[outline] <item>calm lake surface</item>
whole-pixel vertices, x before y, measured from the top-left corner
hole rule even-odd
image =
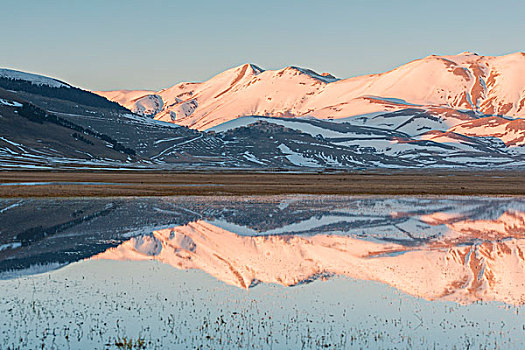
[[[175,348],[266,348],[281,349],[318,348],[358,348],[517,349],[525,347],[525,198],[457,197],[401,197],[282,196],[276,197],[227,197],[28,199],[0,199],[0,348],[93,349],[121,349],[131,340],[134,348],[160,349]]]

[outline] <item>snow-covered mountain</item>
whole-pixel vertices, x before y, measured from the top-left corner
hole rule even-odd
[[[319,169],[468,167],[489,168],[519,168],[525,166],[525,112],[525,55],[521,53],[498,57],[486,57],[465,53],[455,56],[431,56],[408,64],[386,73],[341,80],[329,74],[318,74],[310,70],[294,67],[269,72],[249,64],[226,71],[203,83],[182,83],[158,92],[144,90],[101,92],[97,95],[47,77],[4,69],[0,71],[0,111],[0,123],[4,131],[0,140],[0,167],[62,167],[66,164],[101,164],[105,166],[121,166],[115,159],[125,162],[127,167],[168,168],[226,168]],[[44,121],[23,113],[30,104],[51,115]],[[112,141],[107,147],[92,149],[93,134]],[[64,128],[60,133],[52,132],[51,122],[60,119]],[[105,151],[110,148],[128,152],[109,156]],[[27,150],[50,149],[53,156]],[[66,157],[61,150],[72,147]],[[57,147],[54,142],[64,143],[69,146]]]
[[[362,76],[340,80],[328,74],[318,74],[310,70],[294,67],[266,71],[252,64],[246,64],[226,71],[203,83],[181,83],[159,91],[98,91],[97,93],[121,104],[137,113],[200,130],[205,130],[238,117],[254,115],[276,117],[313,117],[323,119],[349,118],[347,122],[353,122],[351,117],[410,109],[422,110],[441,119],[437,122],[432,120],[429,126],[433,129],[444,131],[464,122],[477,119],[479,115],[498,115],[512,118],[525,117],[525,53],[516,53],[499,57],[481,56],[467,51],[458,55],[444,56],[430,56],[416,60],[385,73]],[[474,112],[471,114],[458,114],[457,110]]]

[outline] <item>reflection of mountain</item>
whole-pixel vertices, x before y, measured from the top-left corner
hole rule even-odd
[[[158,259],[181,268],[199,268],[230,284],[247,287],[261,281],[292,285],[333,274],[384,281],[407,292],[433,299],[471,300],[492,299],[519,302],[519,296],[509,296],[502,286],[523,285],[522,239],[525,235],[525,202],[518,198],[458,198],[289,196],[290,197],[204,198],[70,199],[26,199],[0,200],[0,278],[37,273],[97,255],[123,243],[118,249],[102,254],[107,258]],[[473,268],[457,259],[467,257],[483,268],[478,277]],[[497,255],[499,250],[512,253],[510,257]],[[436,272],[433,278],[425,275],[427,270]],[[511,273],[513,265],[518,273]]]
[[[470,237],[474,239],[493,240],[502,239],[508,237],[521,237],[525,236],[525,212],[510,210],[505,212],[496,219],[477,219],[467,218],[450,214],[438,213],[422,216],[421,220],[429,224],[434,225],[445,224],[450,231],[447,236],[452,236],[456,235],[458,239],[463,239],[466,237]]]
[[[525,212],[506,212],[497,219],[480,221],[459,219],[455,216],[436,215],[450,230],[450,235],[442,236],[417,246],[366,240],[353,237],[328,235],[300,236],[288,235],[251,237],[238,235],[201,220],[183,226],[155,231],[151,234],[133,238],[94,257],[98,259],[133,260],[159,260],[180,269],[200,269],[229,284],[247,288],[261,282],[291,286],[332,275],[343,275],[358,279],[375,280],[386,283],[407,293],[431,300],[439,299],[467,303],[479,300],[493,300],[516,304],[525,304]]]
[[[197,215],[158,199],[153,201],[147,199],[130,201],[122,198],[93,198],[88,200],[82,199],[18,199],[0,200],[0,278],[13,275],[32,274],[90,257],[120,243],[131,236],[148,232],[155,228],[184,224],[197,219]],[[139,212],[145,215],[138,220],[137,217]]]

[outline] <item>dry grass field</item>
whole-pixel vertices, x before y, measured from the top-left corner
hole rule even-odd
[[[486,171],[481,172],[449,171],[387,171],[383,170],[348,173],[320,173],[316,174],[236,172],[225,172],[205,173],[122,171],[9,171],[0,172],[0,197],[60,197],[123,196],[165,196],[188,195],[265,195],[288,194],[379,195],[525,195],[525,179],[521,171]],[[21,185],[5,185],[9,183]]]

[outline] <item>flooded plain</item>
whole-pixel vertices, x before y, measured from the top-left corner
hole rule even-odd
[[[496,197],[250,196],[246,197],[203,197],[32,199],[0,199],[0,343],[4,349],[154,348],[265,348],[284,349],[307,348],[359,348],[516,349],[525,347],[525,197]]]

